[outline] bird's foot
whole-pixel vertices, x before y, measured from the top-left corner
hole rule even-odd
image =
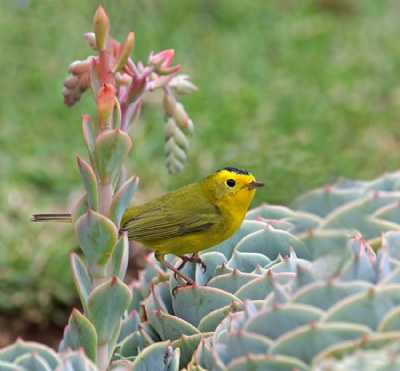
[[[199,255],[199,253],[193,253],[191,257],[183,256],[179,256],[179,257],[182,261],[182,263],[178,266],[177,270],[179,270],[180,271],[186,264],[188,262],[200,264],[202,269],[203,269],[203,272],[206,272],[207,268],[206,264],[203,262]]]

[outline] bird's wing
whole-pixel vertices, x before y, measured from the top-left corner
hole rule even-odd
[[[122,231],[128,231],[128,238],[140,241],[144,241],[169,238],[200,231],[205,230],[216,224],[221,216],[218,209],[208,202],[199,202],[199,200],[190,200],[190,206],[182,202],[178,198],[173,204],[153,203],[151,206],[141,210],[130,219],[126,221],[122,227]]]

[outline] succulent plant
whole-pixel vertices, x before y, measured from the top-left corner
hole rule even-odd
[[[118,357],[132,361],[132,369],[139,369],[163,349],[164,355],[156,366],[171,369],[179,362],[179,369],[204,370],[274,369],[279,370],[340,370],[349,365],[355,369],[363,370],[364,360],[375,358],[384,366],[386,354],[400,345],[400,261],[399,257],[400,235],[396,217],[399,194],[396,189],[400,179],[400,173],[394,173],[370,182],[355,182],[342,180],[337,183],[301,196],[294,204],[299,210],[265,204],[250,211],[241,227],[229,240],[201,253],[201,258],[207,266],[206,272],[196,265],[185,265],[183,272],[198,284],[193,287],[183,287],[172,296],[172,289],[177,283],[176,279],[162,269],[151,255],[139,280],[130,286],[133,299],[130,305],[131,314],[124,322],[137,329],[132,332],[121,330],[127,336],[120,338]],[[176,257],[169,262],[178,264]],[[397,356],[393,356],[393,363],[398,362]]]
[[[26,342],[20,339],[13,344],[0,350],[0,369],[5,371],[9,370],[26,371],[45,371],[50,370],[65,371],[72,370],[79,371],[83,370],[92,371],[96,371],[97,369],[94,363],[91,362],[83,350],[73,351],[69,350],[61,354],[57,354],[54,350],[44,345],[33,342]]]

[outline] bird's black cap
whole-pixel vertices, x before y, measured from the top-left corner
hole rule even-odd
[[[225,170],[238,174],[249,175],[249,172],[243,169],[240,169],[232,167],[226,167],[223,169],[217,171],[220,171]]]

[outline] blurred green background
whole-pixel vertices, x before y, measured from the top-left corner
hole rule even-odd
[[[163,163],[163,114],[157,105],[149,104],[132,134],[134,146],[129,159],[129,173],[139,175],[141,180],[135,202],[141,203],[226,166],[245,167],[268,185],[258,193],[255,202],[288,203],[300,192],[332,180],[341,175],[353,178],[370,178],[399,167],[400,153],[397,149],[400,138],[400,2],[396,0],[219,0],[109,0],[101,1],[7,0],[2,2],[0,16],[0,123],[0,313],[18,316],[32,322],[53,321],[64,324],[65,318],[60,308],[74,297],[67,258],[68,250],[76,246],[70,226],[33,225],[28,221],[32,213],[66,211],[83,190],[75,162],[75,154],[86,155],[81,133],[81,114],[95,112],[92,96],[87,92],[80,103],[70,109],[63,105],[61,92],[68,65],[75,59],[83,59],[92,54],[81,34],[91,30],[94,11],[99,3],[105,6],[111,19],[113,36],[122,40],[130,29],[136,32],[136,42],[133,59],[146,60],[150,52],[170,48],[176,49],[175,63],[183,65],[182,73],[188,73],[200,91],[182,100],[196,127],[184,172],[174,177],[168,175]]]

